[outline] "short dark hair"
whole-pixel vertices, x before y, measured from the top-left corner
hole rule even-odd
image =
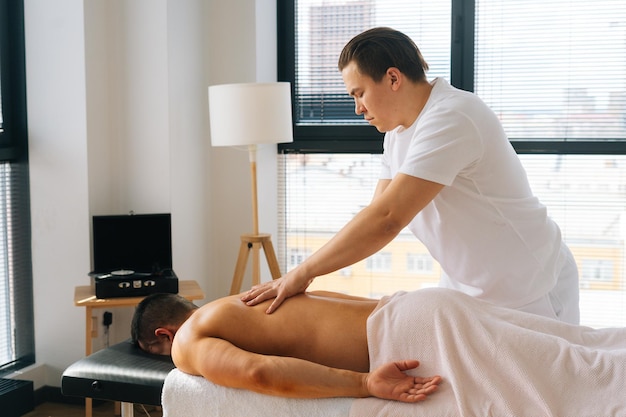
[[[375,82],[379,82],[390,67],[396,67],[412,81],[417,82],[426,80],[426,72],[429,68],[417,46],[412,39],[403,33],[387,27],[378,27],[364,31],[350,40],[344,47],[339,57],[338,66],[341,72],[349,63],[354,62],[361,73],[372,78]]]
[[[186,320],[190,312],[198,308],[195,304],[183,297],[177,294],[165,293],[157,293],[148,296],[139,303],[136,308],[131,323],[131,340],[136,346],[140,340],[145,345],[157,339],[154,333],[157,328],[169,325],[180,325]]]

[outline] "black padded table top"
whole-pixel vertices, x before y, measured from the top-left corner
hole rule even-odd
[[[62,376],[62,391],[64,395],[142,404],[155,405],[161,405],[161,394],[165,378],[174,366],[169,356],[154,355],[144,352],[127,340],[94,353],[70,365],[64,372]]]

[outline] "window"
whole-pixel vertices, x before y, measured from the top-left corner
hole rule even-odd
[[[444,77],[457,87],[477,93],[499,116],[526,169],[534,191],[562,229],[564,239],[575,255],[581,278],[581,322],[594,326],[626,326],[626,279],[624,273],[626,246],[626,74],[626,5],[622,0],[574,1],[569,0],[510,2],[498,0],[402,1],[391,8],[382,0],[297,0],[279,3],[279,79],[292,82],[294,95],[294,143],[279,145],[279,191],[282,207],[278,242],[295,242],[314,251],[335,234],[352,216],[369,203],[377,178],[382,135],[355,116],[352,100],[345,92],[336,64],[341,48],[353,36],[372,26],[390,26],[405,32],[415,40],[431,68],[427,77]],[[366,271],[364,261],[353,266],[351,279],[338,280],[334,274],[316,279],[314,285],[331,290],[369,296],[433,285],[441,272],[434,260],[432,278],[409,271],[418,265],[408,259],[401,271],[395,264],[391,280]],[[416,253],[419,257],[428,252],[409,233],[402,233],[382,251],[398,254]]]
[[[584,289],[596,284],[613,285],[619,286],[620,282],[615,282],[614,261],[610,259],[583,259],[581,263],[581,269],[580,271],[581,285]]]
[[[366,266],[367,270],[371,271],[380,272],[391,272],[392,268],[392,252],[379,252],[371,256],[366,259]]]
[[[296,246],[289,251],[288,265],[288,269],[293,269],[304,261],[307,257],[311,255],[311,251],[306,249],[302,249]]]
[[[434,260],[429,255],[424,253],[420,254],[416,253],[407,253],[406,258],[407,263],[406,268],[408,272],[419,274],[430,274],[434,272]]]
[[[350,266],[342,268],[338,271],[337,271],[339,276],[342,277],[351,277],[353,272],[352,271],[352,267]]]
[[[34,362],[34,335],[32,281],[30,217],[26,125],[24,37],[23,20],[23,2],[19,0],[0,0],[0,208],[0,374],[8,373],[12,369],[21,367]]]

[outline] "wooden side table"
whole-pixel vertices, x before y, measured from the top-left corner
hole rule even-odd
[[[96,298],[94,290],[91,285],[75,287],[74,304],[80,307],[85,307],[86,330],[85,349],[86,357],[92,353],[92,337],[94,337],[94,324],[92,320],[92,313],[94,308],[121,307],[132,307],[137,305],[146,297],[119,297],[103,299]],[[199,300],[204,298],[204,293],[196,281],[192,280],[181,280],[179,283],[179,295],[189,300]],[[85,413],[86,417],[92,417],[92,398],[85,398],[86,409]]]

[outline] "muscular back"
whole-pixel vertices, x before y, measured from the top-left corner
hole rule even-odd
[[[208,304],[197,310],[183,325],[175,335],[172,356],[175,363],[181,370],[191,373],[200,373],[187,358],[199,355],[194,350],[201,344],[208,347],[211,339],[217,339],[215,345],[226,341],[244,351],[268,355],[285,356],[303,359],[332,367],[365,372],[369,367],[366,331],[366,321],[378,302],[374,300],[338,298],[327,294],[308,293],[293,297],[278,310],[270,315],[265,313],[270,301],[251,307],[245,305],[238,296],[227,297]]]

